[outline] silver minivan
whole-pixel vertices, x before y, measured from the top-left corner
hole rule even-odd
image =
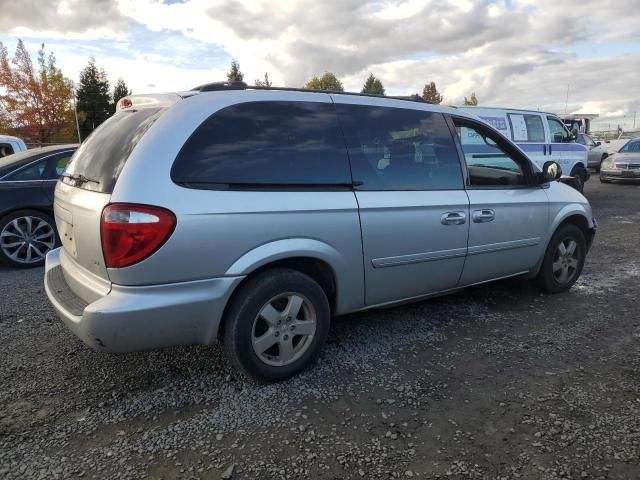
[[[467,112],[410,99],[247,86],[241,83],[215,83],[174,95],[125,97],[114,116],[100,126],[75,154],[56,190],[54,211],[62,247],[47,254],[45,284],[49,299],[65,324],[88,345],[104,352],[124,352],[187,344],[210,344],[220,339],[230,360],[246,374],[267,381],[281,380],[298,372],[314,359],[326,338],[332,316],[440,295],[484,282],[515,276],[535,278],[545,292],[566,292],[580,276],[596,227],[588,201],[577,191],[557,181],[562,172],[554,161],[538,167],[503,134]]]

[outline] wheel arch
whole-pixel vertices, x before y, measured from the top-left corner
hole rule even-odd
[[[589,249],[593,240],[595,232],[595,226],[593,218],[589,218],[588,212],[580,205],[567,205],[557,214],[555,219],[544,242],[544,249],[538,262],[527,277],[535,277],[538,273],[541,267],[551,240],[558,229],[568,225],[575,225],[584,233],[588,248]]]
[[[234,276],[244,276],[243,280],[236,286],[225,307],[225,315],[228,306],[246,282],[260,273],[273,268],[289,268],[308,275],[321,286],[328,298],[332,314],[339,314],[354,310],[364,304],[364,281],[358,282],[346,282],[341,279],[347,278],[346,273],[350,267],[350,262],[346,259],[332,246],[319,240],[306,238],[291,238],[278,240],[261,245],[247,252],[235,261],[228,269],[225,275]],[[219,329],[220,333],[224,325],[224,315]]]

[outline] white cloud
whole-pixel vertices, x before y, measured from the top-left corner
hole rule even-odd
[[[159,0],[86,0],[80,9],[80,0],[44,0],[36,6],[19,0],[3,0],[10,8],[3,8],[0,30],[14,34],[24,32],[34,38],[37,31],[48,30],[52,38],[114,38],[133,53],[123,58],[113,54],[95,57],[113,76],[123,75],[138,90],[151,84],[172,90],[223,77],[230,56],[239,60],[248,82],[268,71],[277,84],[299,86],[313,75],[329,70],[337,74],[349,89],[359,90],[368,72],[378,75],[391,93],[412,93],[420,90],[427,81],[435,81],[447,99],[457,104],[474,90],[482,103],[564,111],[566,88],[570,86],[568,109],[597,114],[622,121],[640,107],[640,92],[636,86],[640,62],[640,0],[621,2],[614,0],[496,0],[491,2],[464,0],[301,0],[286,2],[259,0],[192,0],[168,5]],[[160,48],[148,52],[127,41],[132,25],[141,25],[167,39]],[[78,69],[86,62],[87,52],[56,52],[65,69]],[[228,53],[228,57],[211,66],[206,59],[193,58],[193,52],[202,50],[204,44]],[[588,49],[602,48],[608,55],[596,55]],[[617,47],[629,53],[625,56],[616,53]],[[28,6],[39,9],[37,16]]]

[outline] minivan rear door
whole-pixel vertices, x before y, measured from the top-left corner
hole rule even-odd
[[[468,225],[468,199],[464,190],[460,161],[451,132],[442,114],[415,108],[408,102],[398,100],[397,108],[379,106],[379,101],[335,95],[334,100],[349,152],[361,221],[367,305],[376,305],[420,296],[456,287],[463,268],[467,247]]]
[[[102,210],[109,202],[118,177],[128,158],[138,141],[163,112],[164,108],[146,108],[142,109],[122,110],[106,121],[90,135],[75,153],[55,191],[54,213],[59,234],[65,253],[79,266],[104,279],[108,278],[101,247],[100,226]]]

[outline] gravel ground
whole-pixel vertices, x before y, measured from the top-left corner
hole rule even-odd
[[[220,346],[172,349],[137,354],[111,355],[92,352],[63,327],[46,301],[42,285],[42,269],[0,271],[0,479],[56,478],[313,479],[370,478],[552,479],[561,478],[631,479],[640,477],[640,322],[637,303],[640,281],[640,260],[636,252],[640,241],[640,185],[600,185],[595,178],[585,188],[601,225],[582,278],[570,293],[545,297],[526,281],[512,280],[474,288],[451,296],[397,308],[358,314],[334,320],[329,341],[316,365],[296,378],[276,385],[260,385],[238,377],[223,359]]]

